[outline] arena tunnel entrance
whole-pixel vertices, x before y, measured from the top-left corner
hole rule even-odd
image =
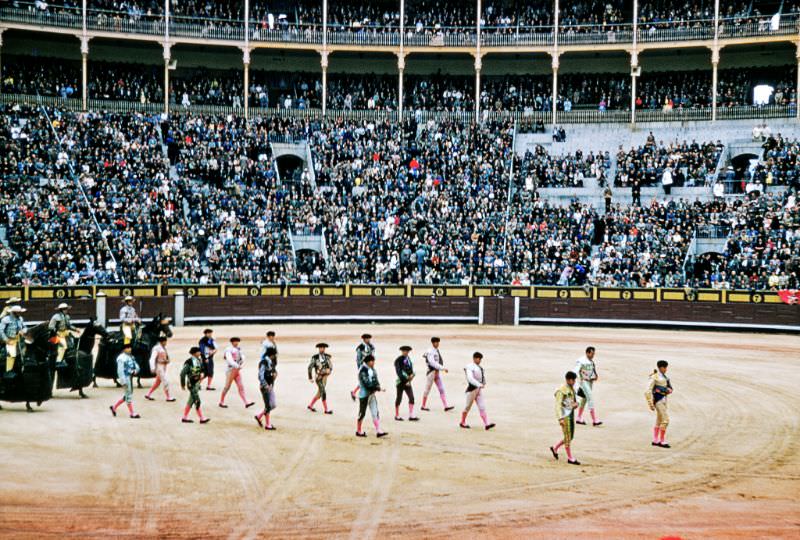
[[[745,174],[750,167],[751,161],[758,158],[757,154],[749,153],[743,153],[731,158],[731,165],[734,171],[736,181],[745,178]]]
[[[284,181],[298,183],[300,182],[302,173],[305,167],[305,161],[301,158],[293,154],[283,154],[275,159],[280,177]]]
[[[310,249],[302,249],[296,251],[296,258],[295,262],[298,273],[302,274],[306,274],[311,278],[315,271],[324,272],[326,265],[323,255],[318,251]]]
[[[696,279],[705,281],[706,276],[710,276],[724,261],[724,257],[721,253],[713,252],[706,252],[697,255],[692,262],[688,264],[686,269],[687,277],[691,280]]]

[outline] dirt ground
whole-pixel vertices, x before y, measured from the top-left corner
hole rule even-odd
[[[25,413],[23,404],[3,404],[0,418],[0,536],[8,538],[390,538],[462,538],[468,534],[491,538],[646,538],[797,538],[800,534],[800,424],[796,409],[800,339],[794,336],[618,329],[396,325],[247,325],[215,328],[220,344],[234,334],[244,339],[246,393],[258,406],[245,410],[235,390],[228,396],[228,410],[216,407],[223,379],[216,379],[217,391],[202,394],[210,425],[179,423],[187,394],[179,390],[178,373],[187,349],[200,337],[200,327],[180,328],[170,343],[172,384],[179,402],[167,403],[159,389],[156,402],[144,401],[145,390],[136,391],[134,402],[143,419],[130,420],[123,406],[115,419],[107,408],[121,393],[107,380],[84,401],[63,390],[34,413]],[[547,448],[560,436],[554,413],[553,392],[584,348],[595,345],[600,379],[595,389],[603,427],[578,426],[574,449],[581,467],[554,461]],[[444,362],[453,370],[444,377],[448,396],[456,409],[445,414],[434,390],[431,412],[421,412],[420,423],[393,421],[394,375],[391,364],[400,345],[409,344],[419,372],[425,374],[421,356],[432,333],[441,337]],[[380,380],[390,391],[378,395],[386,439],[376,439],[370,422],[365,422],[368,439],[354,438],[356,407],[348,395],[356,380],[354,349],[363,330],[374,334]],[[256,372],[259,343],[268,328],[277,330],[280,350],[274,432],[261,431],[252,417],[261,404]],[[669,450],[650,446],[652,419],[642,394],[657,359],[668,359],[675,392],[670,400]],[[498,428],[485,432],[474,409],[469,431],[457,426],[464,399],[464,368],[475,349],[485,354],[487,412]],[[334,415],[313,414],[304,409],[315,389],[306,379],[306,365],[318,339],[330,342],[335,368],[328,387]],[[423,388],[422,376],[413,385],[419,405]]]

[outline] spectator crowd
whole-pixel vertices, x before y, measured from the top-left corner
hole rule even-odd
[[[99,112],[79,114],[9,103],[0,116],[0,223],[7,239],[0,252],[0,268],[4,284],[78,284],[112,282],[271,283],[300,282],[435,283],[493,283],[661,287],[777,288],[799,286],[800,208],[796,199],[800,144],[779,135],[768,140],[763,162],[774,183],[795,184],[788,191],[704,202],[671,199],[612,205],[604,212],[584,202],[555,207],[540,196],[541,186],[576,186],[605,177],[611,156],[597,152],[552,156],[541,146],[521,157],[513,152],[514,125],[506,122],[465,123],[449,121],[397,124],[384,121],[257,118],[248,123],[236,115],[183,114],[169,117]],[[697,184],[719,154],[719,145],[690,142],[663,144],[650,137],[643,147],[621,155],[620,172],[647,181],[653,171],[670,168]],[[694,234],[709,228],[731,232],[723,253],[695,258],[689,248]],[[289,163],[273,154],[272,141],[308,141],[311,163]],[[312,234],[325,244],[322,253],[293,253],[292,236]]]

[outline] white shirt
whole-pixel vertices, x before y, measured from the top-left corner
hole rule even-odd
[[[235,369],[241,369],[244,361],[244,355],[239,347],[229,346],[224,350],[224,358],[226,362],[226,373],[227,373]]]
[[[597,378],[596,370],[594,362],[585,356],[581,356],[576,360],[575,371],[582,381],[592,381]]]
[[[467,382],[471,385],[480,388],[485,384],[485,380],[482,368],[477,364],[473,362],[464,368],[466,376]]]
[[[153,347],[149,361],[151,371],[155,371],[157,363],[169,364],[169,357],[167,352],[165,348],[160,343]]]
[[[430,369],[438,371],[444,369],[444,367],[441,361],[441,357],[438,348],[432,347],[423,355],[426,360],[427,364]]]

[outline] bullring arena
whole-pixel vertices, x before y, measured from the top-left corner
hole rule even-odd
[[[256,324],[214,327],[220,343],[235,334],[243,339],[247,397],[259,398],[255,365],[266,328],[276,330],[280,352],[274,432],[259,430],[249,410],[232,391],[225,410],[216,407],[219,391],[201,393],[209,425],[179,423],[186,392],[178,392],[178,403],[166,403],[160,390],[154,403],[144,401],[142,389],[133,396],[143,419],[113,418],[107,408],[121,393],[105,380],[82,401],[62,390],[31,415],[20,405],[3,405],[0,456],[5,465],[0,484],[0,536],[11,538],[116,537],[147,538],[383,538],[392,537],[439,538],[469,535],[499,538],[565,538],[575,536],[617,538],[772,538],[796,536],[799,527],[797,494],[800,489],[799,421],[792,408],[800,382],[795,365],[800,349],[797,336],[784,335],[561,327],[479,327],[472,325]],[[442,338],[441,352],[449,370],[444,385],[456,409],[444,414],[434,390],[432,409],[416,424],[392,421],[393,361],[399,345],[410,344],[417,365],[432,333]],[[574,447],[580,468],[553,461],[548,448],[560,435],[553,411],[553,391],[588,343],[597,347],[598,382],[597,399],[603,427],[578,426]],[[348,394],[355,381],[354,348],[363,330],[374,334],[380,379],[390,390],[378,397],[386,439],[376,439],[370,424],[367,440],[354,437],[355,407]],[[675,391],[671,403],[670,450],[649,445],[652,418],[642,395],[656,359],[668,359]],[[496,430],[483,431],[473,410],[471,431],[458,429],[458,413],[463,406],[464,368],[475,349],[485,353],[487,409]],[[328,389],[334,415],[312,414],[304,408],[315,389],[306,379],[306,365],[318,339],[330,342],[335,367]],[[185,351],[200,337],[202,326],[179,327],[171,343],[173,389]],[[423,381],[415,382],[418,397]]]

